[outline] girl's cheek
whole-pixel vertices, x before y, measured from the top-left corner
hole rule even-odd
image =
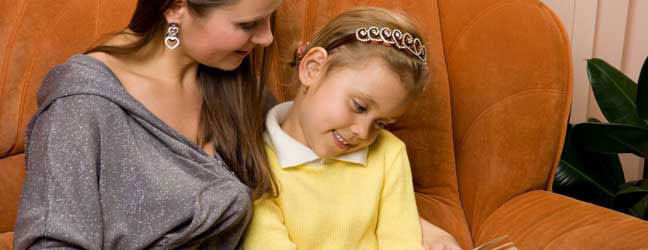
[[[337,109],[336,115],[337,119],[340,123],[345,123],[343,124],[348,125],[353,122],[354,116],[354,115],[346,106],[340,105],[342,106],[338,106]]]

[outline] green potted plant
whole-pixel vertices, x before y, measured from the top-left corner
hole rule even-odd
[[[605,123],[589,117],[588,122],[573,125],[569,123],[565,144],[553,185],[554,192],[629,214],[642,219],[648,219],[648,179],[626,182],[618,153],[631,153],[644,158],[648,158],[648,57],[644,63],[637,83],[601,59],[594,58],[587,61],[587,70],[591,85],[598,104],[603,114],[609,123]],[[644,166],[644,179],[647,171]]]

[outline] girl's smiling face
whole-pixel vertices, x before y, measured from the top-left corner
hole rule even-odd
[[[286,120],[294,119],[296,126],[283,126],[287,133],[305,145],[309,147],[319,156],[323,158],[331,157],[359,150],[370,145],[376,138],[378,133],[385,125],[395,122],[405,111],[409,105],[408,91],[404,87],[399,76],[390,69],[382,59],[368,59],[358,65],[334,68],[322,77],[316,77],[312,83],[306,83],[308,90],[302,97],[295,101],[293,110]]]

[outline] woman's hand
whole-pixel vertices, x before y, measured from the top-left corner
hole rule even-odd
[[[448,233],[442,229],[430,223],[424,219],[420,217],[420,221],[422,232],[423,245],[426,250],[461,250],[461,248],[453,236]]]

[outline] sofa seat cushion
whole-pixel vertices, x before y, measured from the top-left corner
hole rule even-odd
[[[648,222],[611,210],[546,191],[531,191],[518,196],[508,201],[485,220],[484,224],[476,228],[477,232],[473,234],[477,245],[502,235],[510,235],[509,239],[520,249],[550,249],[589,250],[593,249],[604,250],[648,250]]]

